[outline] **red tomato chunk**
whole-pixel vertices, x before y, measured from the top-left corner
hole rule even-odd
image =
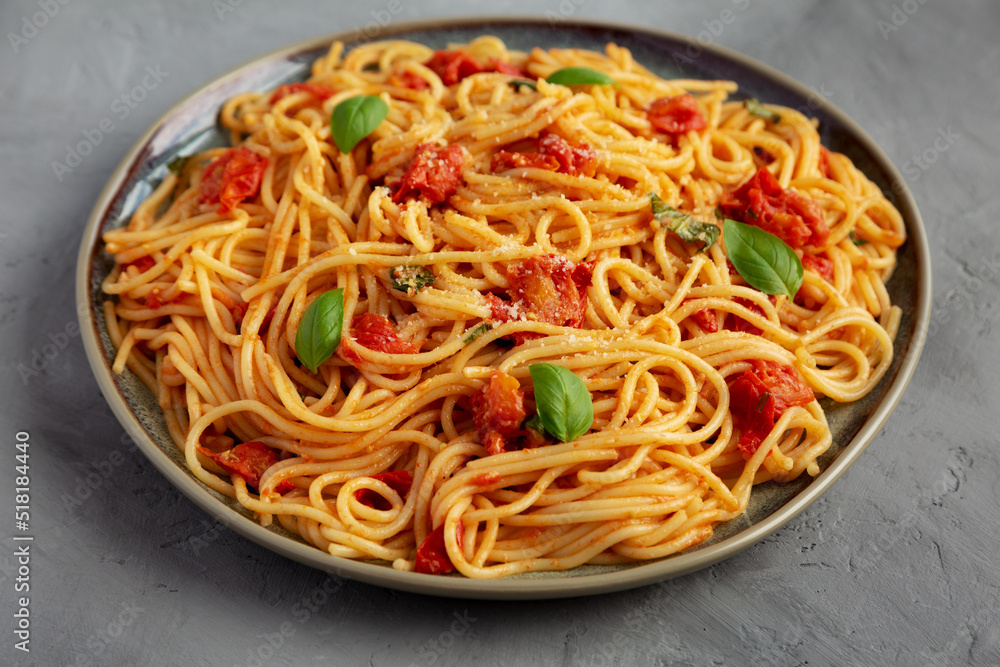
[[[408,88],[413,90],[420,91],[428,89],[430,85],[425,79],[416,74],[407,70],[398,70],[393,71],[389,78],[389,84],[401,87]]]
[[[490,381],[483,387],[482,391],[474,393],[470,398],[473,411],[473,421],[482,443],[490,454],[497,454],[506,451],[510,440],[522,436],[523,432],[520,427],[526,416],[524,405],[524,396],[517,379],[499,370],[492,370]]]
[[[285,84],[278,87],[274,92],[269,100],[270,104],[274,104],[286,96],[301,92],[307,92],[321,102],[326,100],[334,95],[334,91],[323,85],[304,82],[298,82],[290,84]]]
[[[821,174],[826,178],[831,178],[830,166],[829,162],[830,156],[829,150],[824,146],[820,146],[820,153],[818,161],[818,167]]]
[[[495,153],[491,161],[491,169],[494,173],[516,168],[535,168],[550,171],[558,171],[560,165],[555,156],[544,154],[540,152],[513,152],[501,150]]]
[[[147,294],[144,300],[147,307],[154,310],[160,308],[165,305],[179,301],[183,298],[183,293],[179,293],[169,299],[164,299],[162,295],[162,290],[158,287],[153,287]]]
[[[156,265],[156,261],[148,255],[144,255],[123,266],[123,273],[130,266],[135,267],[139,273],[143,273]]]
[[[438,50],[432,56],[424,65],[436,73],[445,85],[452,85],[457,83],[468,76],[486,71],[479,63],[463,50]]]
[[[412,345],[401,340],[398,336],[391,322],[386,317],[370,313],[366,313],[353,319],[351,327],[351,334],[357,343],[369,349],[379,352],[395,354],[414,354],[419,351]]]
[[[456,570],[448,556],[444,536],[444,524],[442,523],[429,534],[417,549],[415,563],[415,571],[419,573],[432,574],[445,574]],[[458,522],[456,532],[459,544],[463,540],[464,534],[463,524]]]
[[[354,317],[350,329],[350,334],[354,343],[371,350],[378,352],[392,354],[416,354],[419,350],[414,346],[400,339],[397,334],[393,325],[389,319],[380,315],[369,313]],[[338,355],[346,361],[357,366],[363,361],[358,353],[342,343],[338,348]]]
[[[762,165],[766,165],[771,163],[776,159],[771,153],[761,146],[754,146],[753,151],[755,158],[755,163]]]
[[[765,167],[761,167],[756,174],[734,192],[724,195],[720,203],[720,208],[725,216],[756,226],[779,237],[792,248],[800,248],[808,244],[819,247],[825,244],[829,234],[829,230],[817,203],[791,190],[782,189],[774,175]]]
[[[240,330],[250,304],[241,301],[235,304],[230,310],[235,324],[238,330]],[[262,329],[268,326],[272,320],[278,303],[274,303],[267,312],[264,317],[261,324]]]
[[[443,147],[436,147],[428,143],[416,147],[413,159],[401,180],[390,186],[394,190],[393,201],[399,203],[411,196],[423,197],[430,205],[444,202],[456,192],[462,181],[463,152],[460,146],[454,145]]]
[[[800,258],[804,269],[812,271],[818,274],[828,283],[832,284],[834,279],[833,261],[825,257],[809,254],[805,254]],[[794,302],[803,306],[806,302],[806,297],[801,287],[794,297]]]
[[[707,128],[707,123],[699,108],[694,96],[689,93],[685,93],[679,96],[658,98],[651,103],[647,111],[647,116],[652,126],[660,131],[670,134],[682,134],[692,131],[699,131]]]
[[[597,165],[597,154],[587,143],[572,145],[558,135],[549,133],[544,135],[538,140],[536,152],[513,152],[502,150],[495,153],[491,162],[491,169],[495,172],[518,167],[532,167],[572,175],[583,175],[591,178],[595,173]]]
[[[411,473],[405,470],[399,471],[389,471],[375,474],[370,477],[383,482],[397,493],[404,500],[409,492],[413,481]],[[377,492],[371,489],[360,489],[353,494],[358,501],[372,508],[385,511],[391,509],[391,503]]]
[[[265,471],[278,462],[279,458],[278,452],[259,441],[251,441],[237,445],[231,449],[218,453],[203,447],[199,446],[198,451],[212,460],[231,475],[243,478],[247,485],[256,489],[260,488],[261,478]],[[275,489],[280,493],[290,489],[291,485],[283,482]]]
[[[245,147],[241,147],[226,151],[206,168],[202,178],[200,203],[220,203],[220,212],[231,211],[244,200],[251,199],[257,195],[263,176],[268,164],[268,159]]]
[[[493,71],[515,77],[522,78],[527,77],[527,74],[517,67],[509,63],[498,60],[495,57],[490,59]]]
[[[740,332],[749,333],[755,335],[761,335],[763,330],[752,324],[747,320],[735,315],[730,315],[727,320],[725,329]],[[749,299],[737,296],[732,298],[732,301],[745,307],[754,313],[764,316],[764,312],[762,308]]]
[[[820,275],[827,283],[832,283],[834,278],[833,263],[831,260],[823,256],[819,256],[810,254],[805,254],[801,259],[804,268],[812,271]]]
[[[690,316],[706,333],[714,333],[718,332],[718,321],[714,310],[710,309],[701,309],[695,312]],[[690,299],[685,299],[682,303],[690,302]]]
[[[789,407],[806,405],[814,400],[814,394],[794,367],[769,361],[753,360],[752,367],[731,383],[730,388],[731,410],[743,432],[738,445],[745,458],[750,459],[770,433],[775,423]]]
[[[489,296],[493,320],[502,321],[530,320],[577,328],[582,327],[587,301],[586,289],[592,282],[592,267],[591,263],[575,264],[561,255],[549,254],[509,263],[506,270],[512,301],[506,302],[493,295]],[[518,343],[538,337],[538,334],[520,332],[514,336]]]
[[[493,71],[512,76],[522,78],[526,77],[525,73],[514,65],[491,58],[489,66],[485,67],[463,50],[437,50],[424,65],[433,71],[440,77],[443,84],[447,86],[453,85],[465,78],[474,74]]]

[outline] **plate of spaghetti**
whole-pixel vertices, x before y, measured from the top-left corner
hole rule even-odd
[[[917,363],[929,312],[929,259],[918,211],[889,160],[851,120],[807,88],[743,56],[674,34],[594,24],[480,19],[394,27],[369,40],[348,33],[290,47],[237,68],[188,96],[149,130],[119,167],[96,205],[81,246],[77,285],[85,344],[97,380],[120,422],[169,481],[224,524],[278,553],[343,576],[409,591],[478,598],[553,598],[624,589],[687,573],[730,556],[781,527],[822,494],[859,456],[895,407]]]

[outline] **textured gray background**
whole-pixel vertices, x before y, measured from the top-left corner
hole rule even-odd
[[[823,92],[864,127],[904,172],[924,218],[933,254],[935,319],[914,381],[884,431],[834,488],[790,525],[738,556],[698,573],[656,586],[591,598],[533,603],[499,603],[425,598],[333,578],[268,552],[215,523],[168,484],[139,453],[131,450],[97,390],[74,327],[73,276],[79,236],[100,189],[130,146],[156,118],[187,92],[237,64],[288,43],[368,23],[393,3],[288,2],[187,0],[150,6],[120,1],[27,0],[0,4],[0,360],[3,370],[0,443],[0,591],[0,664],[276,665],[313,663],[374,665],[643,664],[915,665],[1000,664],[1000,560],[996,369],[1000,358],[992,328],[1000,286],[998,167],[1000,99],[1000,2],[977,1],[780,2],[776,0],[717,0],[699,3],[577,0],[491,1],[401,0],[392,21],[451,15],[532,13],[625,21],[698,35],[730,8],[737,18],[710,40],[741,51]],[[13,650],[14,559],[14,434],[23,430],[31,434],[32,653]],[[77,168],[58,179],[51,165],[106,118],[115,126]],[[151,67],[162,78],[124,118],[119,96],[141,83]]]

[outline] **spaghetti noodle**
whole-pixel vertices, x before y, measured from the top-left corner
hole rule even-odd
[[[706,541],[717,524],[742,514],[755,484],[816,474],[832,436],[816,395],[842,402],[864,397],[887,371],[900,315],[885,289],[905,234],[901,215],[848,159],[821,146],[814,122],[791,109],[729,99],[738,87],[727,81],[664,80],[635,63],[627,50],[609,43],[605,54],[575,49],[513,51],[489,36],[439,52],[402,40],[367,44],[346,52],[339,42],[314,64],[308,82],[237,95],[221,111],[235,148],[204,150],[170,173],[123,227],[103,236],[117,264],[103,284],[108,331],[118,351],[113,370],[131,369],[157,396],[170,432],[192,472],[204,484],[334,556],[388,561],[398,569],[482,578],[660,558]],[[769,232],[795,250],[805,275],[794,297],[765,295],[734,269],[725,242],[686,241],[650,209],[651,193],[675,213],[708,229],[727,217]],[[539,362],[565,367],[583,381],[594,415],[583,434],[563,442],[535,420],[540,409],[530,368]],[[298,331],[312,303],[341,288],[343,333],[333,355],[307,362]],[[343,153],[331,136],[331,111],[357,95],[379,97],[388,113],[368,136]],[[570,66],[607,74],[614,84],[557,85],[546,78]]]

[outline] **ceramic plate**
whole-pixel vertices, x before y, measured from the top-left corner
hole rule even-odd
[[[260,57],[219,77],[182,100],[147,131],[115,171],[93,210],[80,247],[77,274],[77,297],[84,343],[94,374],[116,416],[147,457],[174,486],[220,522],[265,547],[300,562],[345,577],[400,590],[468,598],[523,599],[575,596],[632,588],[692,572],[736,554],[793,519],[827,490],[861,454],[885,423],[913,373],[924,339],[930,311],[930,264],[926,240],[916,205],[890,161],[858,125],[807,87],[774,70],[733,51],[702,44],[682,35],[633,27],[569,21],[553,25],[539,19],[472,19],[404,24],[380,31],[374,38],[408,39],[439,48],[484,34],[496,34],[512,49],[576,47],[601,51],[609,41],[629,48],[637,61],[665,78],[681,77],[734,80],[740,85],[740,94],[799,109],[819,120],[823,144],[850,157],[892,200],[904,216],[910,239],[900,250],[897,269],[888,285],[893,302],[902,308],[903,316],[892,367],[874,391],[862,400],[848,405],[824,404],[833,434],[833,446],[820,460],[822,474],[784,485],[766,484],[756,488],[743,517],[718,526],[712,539],[699,547],[654,562],[614,567],[586,566],[565,572],[545,573],[486,581],[394,571],[388,564],[353,561],[329,556],[280,528],[263,528],[239,504],[206,488],[187,471],[181,452],[173,445],[154,397],[130,372],[115,377],[110,368],[114,355],[102,318],[100,283],[114,264],[100,242],[102,231],[122,225],[166,172],[166,165],[177,153],[189,154],[226,141],[216,119],[223,101],[240,91],[265,90],[307,77],[310,65],[337,38],[349,48],[372,36],[356,30],[299,44]]]

